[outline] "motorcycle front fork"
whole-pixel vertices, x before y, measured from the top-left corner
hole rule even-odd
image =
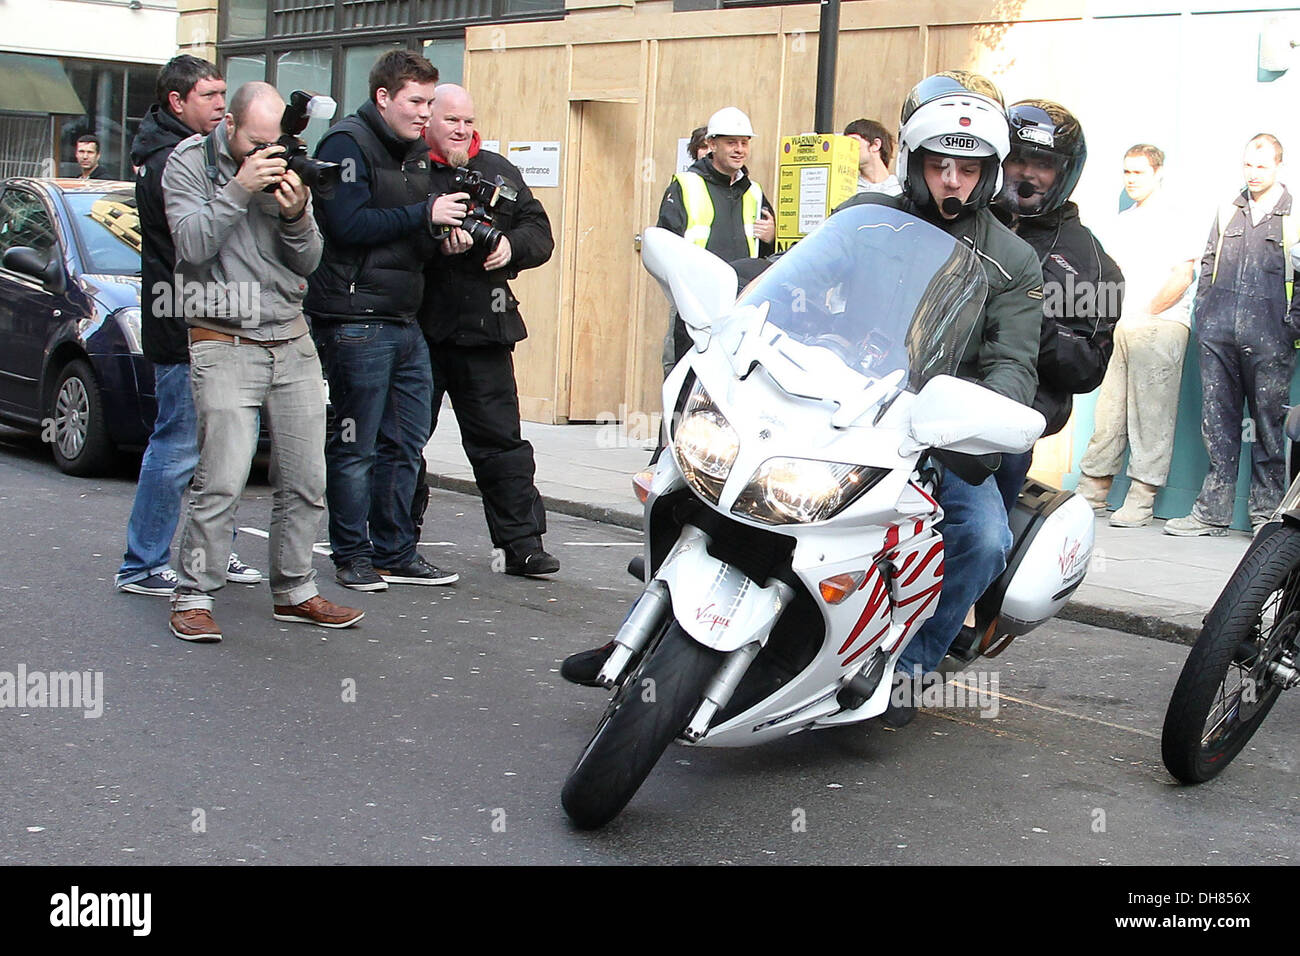
[[[650,583],[625,620],[614,640],[614,648],[596,679],[606,689],[613,688],[623,676],[630,662],[645,651],[652,639],[659,634],[673,613],[671,598],[664,582],[657,579]],[[714,716],[726,706],[766,639],[765,633],[762,640],[755,640],[725,655],[725,660],[705,690],[702,701],[682,735],[687,741],[696,742],[704,737]],[[783,606],[794,598],[794,589],[784,582],[775,579],[768,586],[777,586]]]

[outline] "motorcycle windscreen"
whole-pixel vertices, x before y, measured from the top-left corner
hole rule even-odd
[[[937,228],[890,206],[864,203],[834,214],[754,281],[714,331],[725,341],[739,345],[744,330],[760,319],[803,346],[828,351],[859,376],[872,381],[902,370],[908,390],[916,391],[937,374],[955,374],[981,315],[987,293],[986,273],[971,248]]]

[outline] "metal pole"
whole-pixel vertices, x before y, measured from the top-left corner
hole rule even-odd
[[[840,0],[821,0],[819,15],[819,38],[816,89],[815,119],[814,124],[816,133],[834,133],[833,116],[839,29]]]

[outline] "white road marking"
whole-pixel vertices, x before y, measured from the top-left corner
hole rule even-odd
[[[1159,734],[1149,731],[1122,725],[1048,706],[1039,704],[1012,696],[991,691],[972,685],[959,682],[955,679],[950,679],[947,683],[955,687],[963,687],[970,692],[989,694],[1000,699],[1014,702],[1045,711],[1068,717],[1074,718],[1125,731],[1156,740],[1162,739]]]
[[[561,542],[561,546],[566,547],[633,547],[640,548],[644,547],[644,542]]]

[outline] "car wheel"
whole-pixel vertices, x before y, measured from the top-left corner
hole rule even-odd
[[[52,393],[47,419],[47,434],[57,466],[65,473],[78,476],[88,476],[102,473],[111,465],[115,451],[107,433],[100,390],[90,367],[84,360],[76,359],[64,366],[59,375]]]

